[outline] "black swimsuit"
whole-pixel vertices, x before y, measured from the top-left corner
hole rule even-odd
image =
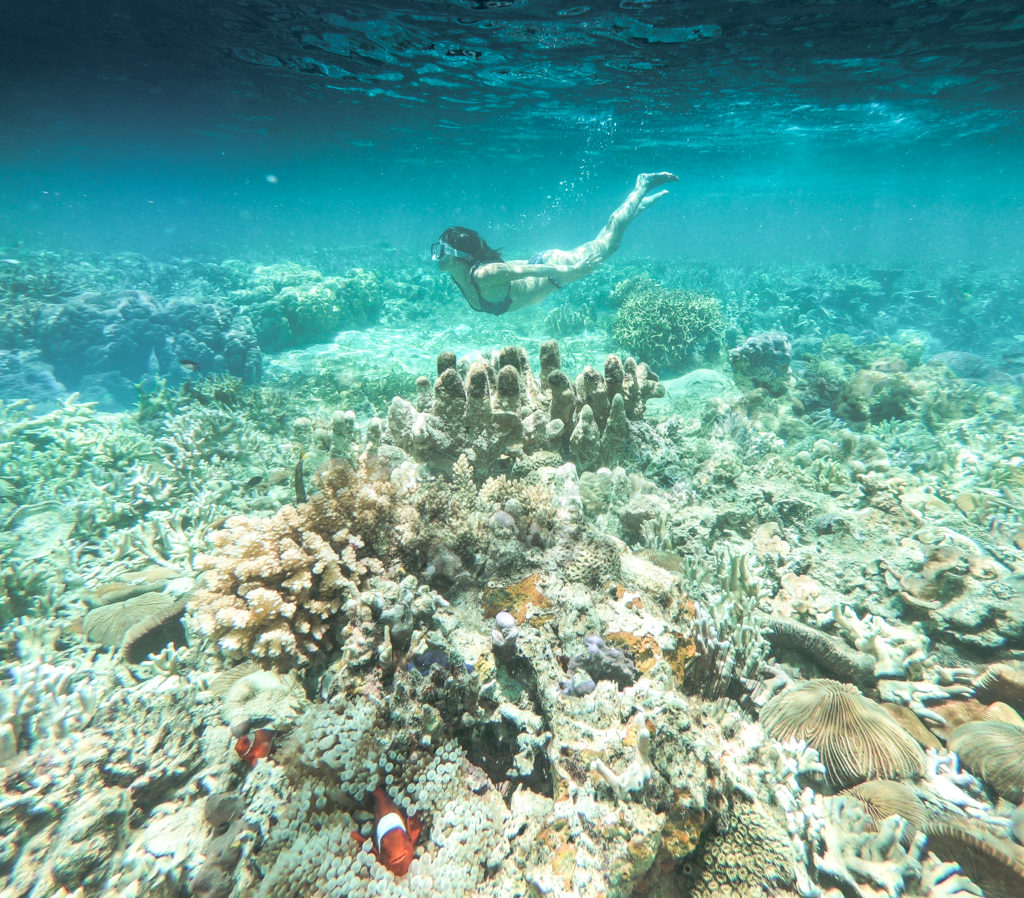
[[[474,288],[480,305],[479,310],[472,306],[467,296],[467,302],[475,311],[479,311],[494,315],[501,315],[508,311],[512,303],[511,288],[513,284],[510,280],[505,297],[501,301],[495,302],[488,301],[484,298],[474,275],[476,268],[483,263],[479,263],[470,269],[469,279]],[[561,289],[561,285],[552,278],[547,276],[546,280],[556,289]],[[533,263],[534,257],[529,260]]]
[[[509,282],[506,295],[500,302],[492,302],[485,299],[482,294],[474,274],[478,265],[474,265],[470,271],[469,279],[476,292],[477,297],[480,304],[480,308],[475,310],[494,315],[500,315],[507,312],[512,302],[511,289],[512,284]],[[469,303],[471,308],[473,308],[471,303]]]

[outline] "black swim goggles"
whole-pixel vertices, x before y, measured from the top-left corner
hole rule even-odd
[[[436,262],[441,260],[447,255],[460,259],[468,260],[472,258],[471,254],[456,249],[443,241],[437,241],[431,245],[431,259]]]

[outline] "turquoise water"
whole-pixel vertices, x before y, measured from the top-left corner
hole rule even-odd
[[[570,8],[539,2],[467,3],[304,5],[186,3],[158,12],[130,3],[101,14],[90,3],[47,3],[10,9],[3,38],[2,241],[162,253],[283,253],[307,246],[363,247],[381,242],[419,253],[448,223],[467,223],[517,254],[586,240],[642,170],[675,170],[683,179],[671,202],[629,240],[628,251],[668,258],[904,262],[925,259],[1018,260],[1022,188],[1019,21],[1010,3],[876,4],[869,9],[793,4],[597,3]]]
[[[21,898],[475,896],[482,898],[698,898],[773,895],[962,897],[1024,895],[1024,128],[1024,14],[1011,2],[733,3],[626,0],[568,6],[540,0],[383,3],[42,2],[3,10],[0,53],[0,895]],[[431,259],[431,245],[453,224],[474,229],[511,264],[592,240],[645,171],[678,176],[591,273],[535,271],[543,301],[492,316],[448,272],[487,278],[477,258]]]

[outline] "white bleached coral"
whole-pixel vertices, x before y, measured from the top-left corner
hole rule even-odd
[[[833,608],[833,619],[856,649],[875,658],[874,675],[881,678],[915,679],[921,676],[928,649],[928,640],[916,625],[897,626],[876,615],[870,614],[859,617],[849,608],[836,604]]]
[[[12,757],[17,751],[52,743],[70,733],[80,731],[89,725],[97,708],[101,688],[94,675],[87,675],[85,670],[68,663],[56,665],[37,660],[27,663],[9,665],[2,675],[0,694],[0,763]]]
[[[876,824],[856,799],[846,796],[824,797],[801,785],[796,775],[798,768],[814,771],[813,752],[798,744],[776,744],[772,747],[777,757],[773,779],[774,800],[784,812],[792,849],[798,894],[805,898],[832,898],[839,895],[861,898],[891,898],[902,895],[930,898],[972,898],[982,893],[954,864],[945,863],[926,851],[926,837],[921,832],[912,840],[905,839],[906,821],[894,815]]]
[[[651,778],[654,772],[650,759],[650,734],[643,714],[637,717],[636,728],[637,751],[636,755],[630,764],[618,775],[599,759],[594,760],[592,767],[610,787],[618,799],[626,800],[628,794],[640,792]]]

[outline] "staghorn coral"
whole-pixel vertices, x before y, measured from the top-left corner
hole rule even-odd
[[[858,651],[864,652],[875,658],[873,674],[877,677],[902,678],[920,677],[928,651],[928,639],[912,625],[893,625],[880,616],[868,614],[861,618],[845,606],[834,604],[833,617],[837,625],[842,629]]]
[[[0,674],[3,687],[0,691],[0,763],[9,759],[20,751],[34,749],[53,743],[70,733],[81,731],[90,725],[96,712],[104,686],[108,681],[107,670],[67,662],[57,665],[41,660],[6,665]]]
[[[117,687],[113,679],[97,676],[94,684],[102,689],[104,700],[86,728],[57,741],[33,746],[28,753],[11,760],[0,772],[0,805],[4,809],[0,840],[0,891],[5,895],[146,895],[163,898],[182,894],[189,869],[199,865],[202,823],[196,819],[188,800],[202,791],[203,777],[217,777],[217,768],[227,763],[224,742],[203,731],[214,725],[212,704],[198,701],[198,690],[183,676],[152,690],[147,684]]]
[[[531,369],[525,350],[509,346],[493,354],[492,359],[472,362],[463,378],[458,369],[454,353],[442,353],[437,360],[438,376],[432,387],[427,377],[417,381],[418,398],[415,404],[396,396],[389,407],[386,432],[389,440],[432,469],[445,471],[464,453],[479,476],[492,474],[508,461],[548,449],[575,460],[582,469],[592,470],[622,458],[632,442],[630,422],[642,420],[646,400],[661,393],[656,376],[645,366],[628,357],[624,363],[616,356],[607,357],[603,374],[588,366],[572,383],[562,370],[557,343],[549,340],[541,346],[539,378]]]
[[[881,707],[863,696],[852,686],[824,678],[793,684],[766,704],[761,715],[762,723],[772,737],[781,741],[796,739],[805,741],[819,752],[830,782],[840,786],[848,786],[867,779],[878,778],[895,779],[921,777],[924,772],[924,754],[916,742],[889,717]]]
[[[715,297],[685,290],[663,288],[647,276],[626,279],[616,285],[611,300],[618,307],[611,325],[611,337],[629,350],[650,360],[654,364],[672,369],[694,368],[701,359],[713,357],[720,351],[725,329],[721,303]]]

